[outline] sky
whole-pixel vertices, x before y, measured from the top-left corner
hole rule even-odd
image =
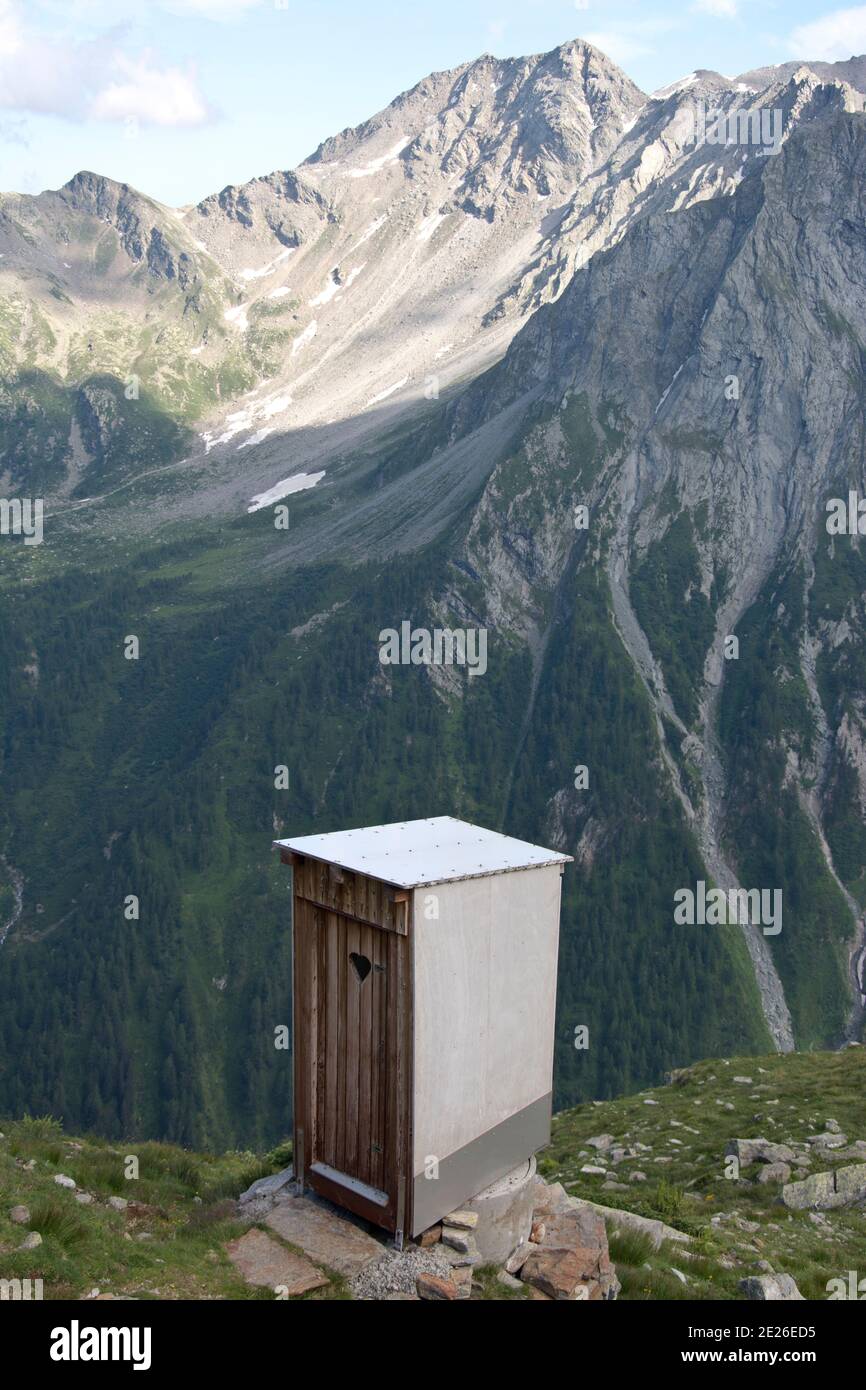
[[[275,170],[295,167],[326,137],[368,118],[431,71],[453,67],[487,52],[502,57],[544,52],[577,37],[587,39],[608,54],[648,93],[704,66],[732,76],[749,69],[794,58],[835,60],[866,52],[866,5],[845,7],[823,0],[439,0],[414,4],[408,0],[292,0],[0,0],[0,190],[32,193],[59,186],[83,168],[123,181],[172,206],[184,206],[224,187]]]

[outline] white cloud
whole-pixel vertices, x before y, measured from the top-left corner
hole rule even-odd
[[[92,118],[105,121],[123,121],[132,119],[144,124],[177,127],[202,125],[210,119],[211,111],[199,90],[194,74],[174,67],[162,69],[152,66],[147,54],[136,61],[118,53],[114,63],[119,75],[94,96],[89,113]]]
[[[817,20],[797,27],[790,36],[789,49],[794,56],[809,60],[835,61],[864,53],[866,49],[866,5],[834,11]]]
[[[589,32],[584,35],[585,40],[611,58],[618,62],[626,62],[633,58],[652,52],[652,48],[645,43],[621,32],[609,30]]]
[[[72,43],[50,30],[37,30],[24,24],[20,7],[11,0],[0,0],[0,109],[59,116],[69,120],[136,121],[140,124],[164,126],[197,126],[213,118],[213,113],[199,89],[194,71],[172,66],[161,66],[149,51],[133,57],[119,46],[118,33]]]
[[[204,18],[218,22],[240,18],[249,11],[260,6],[263,0],[158,0],[162,7],[175,13]]]
[[[738,13],[738,0],[696,0],[692,7],[693,11],[721,18],[736,18]]]
[[[92,0],[30,0],[31,8],[55,13],[67,20],[71,17],[94,23],[115,23],[119,20],[135,21],[142,19],[142,9],[158,9],[179,15],[212,20],[218,22],[240,18],[253,9],[262,7],[265,3],[275,7],[275,0],[143,0]]]
[[[590,0],[574,0],[574,8],[579,11],[587,11],[590,7]]]
[[[584,34],[585,40],[618,62],[627,62],[631,59],[655,52],[654,40],[662,34],[679,27],[678,21],[671,18],[649,20],[625,20],[616,22],[610,29]]]

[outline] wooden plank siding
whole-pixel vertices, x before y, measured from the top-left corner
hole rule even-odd
[[[335,870],[334,866],[284,850],[280,852],[282,862],[293,864],[295,880],[294,893],[307,901],[357,921],[406,935],[408,928],[408,908],[410,893],[377,880],[346,870]]]
[[[300,1144],[304,1181],[316,1191],[390,1231],[409,1230],[412,1167],[410,1143],[411,1023],[410,942],[411,894],[376,880],[294,855],[294,1023],[295,1133]]]

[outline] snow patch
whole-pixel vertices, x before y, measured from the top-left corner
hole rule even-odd
[[[350,255],[378,232],[388,219],[387,212],[370,224],[358,240],[350,249],[346,254]]]
[[[353,283],[365,268],[366,263],[353,269],[343,283],[335,279],[336,268],[331,272],[332,278],[325,290],[319,295],[309,301],[310,307],[318,307],[326,304],[350,288]]]
[[[693,72],[688,76],[664,88],[660,89],[652,94],[654,99],[664,99],[676,93],[687,89],[693,85],[697,80],[697,73]]]
[[[657,414],[664,404],[683,369],[684,363],[677,370],[670,384],[661,397],[656,407],[655,414]]]
[[[354,169],[347,171],[350,178],[361,178],[368,177],[377,173],[387,165],[396,161],[400,154],[411,141],[411,137],[402,137],[390,151],[359,169]]]
[[[260,269],[245,269],[240,272],[240,276],[243,280],[248,281],[266,277],[273,273],[277,267],[292,255],[296,248],[287,248],[270,262]]]
[[[438,227],[445,219],[445,214],[440,213],[436,213],[429,216],[423,220],[417,234],[416,241],[423,242],[429,241]]]
[[[247,313],[250,306],[247,304],[241,304],[225,311],[224,318],[241,332],[245,332],[249,327]]]
[[[283,498],[297,492],[315,487],[325,475],[325,470],[312,474],[301,473],[278,483],[264,493],[254,496],[247,509],[248,513],[252,513],[279,501]]]
[[[292,347],[292,358],[316,337],[318,329],[318,325],[316,320],[312,320],[295,341]]]
[[[289,394],[272,398],[263,402],[259,408],[259,414],[265,418],[269,418],[287,409],[292,402],[292,398]]]
[[[273,427],[264,427],[257,431],[257,433],[237,446],[238,451],[251,446],[254,447],[259,444],[273,432]]]
[[[329,282],[325,289],[318,295],[308,301],[311,307],[316,307],[323,306],[330,302],[336,295],[341,287],[335,276],[335,270],[332,270]]]
[[[406,385],[410,379],[408,375],[395,384],[369,399],[363,408],[365,409],[386,399]]]

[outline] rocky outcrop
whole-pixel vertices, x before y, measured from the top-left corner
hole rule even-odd
[[[740,1281],[739,1287],[745,1298],[754,1301],[804,1301],[795,1281],[789,1274],[774,1274],[749,1277]]]
[[[596,1211],[585,1206],[575,1207],[545,1219],[537,1229],[537,1239],[520,1271],[521,1279],[556,1300],[597,1301],[615,1299],[620,1287],[610,1260],[604,1221]]]
[[[768,1164],[778,1164],[793,1163],[797,1156],[792,1148],[787,1145],[771,1142],[761,1138],[755,1139],[732,1139],[726,1147],[725,1155],[736,1157],[743,1168],[757,1162]]]
[[[571,1198],[570,1203],[574,1209],[589,1208],[603,1220],[607,1231],[614,1232],[620,1230],[633,1232],[648,1237],[656,1250],[666,1241],[688,1244],[689,1239],[687,1234],[668,1225],[660,1220],[644,1217],[632,1212],[604,1206],[584,1199]]]
[[[866,1204],[866,1164],[856,1164],[813,1175],[798,1182],[788,1184],[783,1188],[782,1197],[785,1206],[793,1210],[824,1210],[848,1206]]]

